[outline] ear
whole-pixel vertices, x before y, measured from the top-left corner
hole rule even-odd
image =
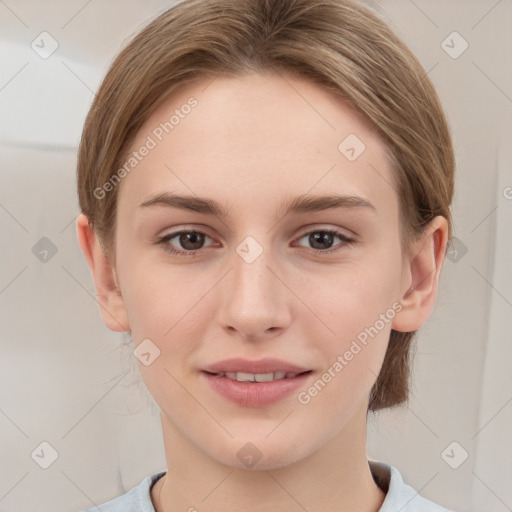
[[[103,321],[108,328],[117,332],[124,332],[130,329],[128,318],[121,293],[118,285],[118,281],[115,269],[111,264],[104,252],[95,233],[90,227],[88,217],[81,212],[77,219],[76,224],[77,238],[91,271],[97,292],[98,302]]]
[[[400,300],[402,308],[395,316],[392,323],[392,328],[397,331],[404,332],[411,332],[420,328],[428,319],[434,307],[437,295],[438,282],[446,251],[448,232],[448,224],[446,218],[442,216],[436,216],[428,225],[421,236],[414,242],[410,257],[404,261],[402,288]]]

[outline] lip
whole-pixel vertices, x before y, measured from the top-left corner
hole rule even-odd
[[[266,358],[253,361],[241,358],[230,358],[204,367],[202,370],[211,373],[234,372],[238,372],[255,373],[253,374],[274,373],[279,371],[283,371],[286,373],[302,373],[311,370],[311,368],[302,367],[276,358]]]
[[[280,401],[304,385],[314,372],[309,368],[302,367],[279,359],[267,358],[256,361],[252,361],[240,358],[232,358],[204,367],[200,373],[201,377],[205,379],[211,388],[223,397],[240,406],[257,408],[265,406]],[[214,374],[223,372],[268,373],[274,373],[281,371],[287,373],[297,373],[296,377],[286,378],[264,382],[242,382]]]

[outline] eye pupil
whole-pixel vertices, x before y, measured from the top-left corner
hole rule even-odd
[[[204,242],[204,234],[197,232],[184,232],[179,236],[179,241],[182,247],[189,250],[195,250],[200,248]],[[192,247],[188,246],[191,241]]]
[[[330,248],[332,245],[332,241],[333,233],[328,232],[324,231],[319,231],[310,235],[310,240],[312,243],[312,247],[321,249],[326,247],[321,244],[327,244]],[[316,243],[321,243],[320,247],[315,247]]]

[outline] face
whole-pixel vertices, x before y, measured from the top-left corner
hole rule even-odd
[[[161,409],[164,432],[189,443],[215,460],[234,467],[244,467],[242,449],[260,454],[259,467],[281,467],[313,453],[337,437],[363,428],[370,390],[379,372],[401,297],[410,284],[404,278],[399,232],[399,207],[393,174],[382,143],[361,118],[328,91],[308,81],[289,76],[248,74],[237,78],[220,78],[198,82],[174,93],[143,125],[129,151],[139,151],[140,159],[119,185],[116,237],[116,276],[134,343],[146,356],[139,366],[145,384]],[[262,380],[267,382],[238,382],[233,378]]]

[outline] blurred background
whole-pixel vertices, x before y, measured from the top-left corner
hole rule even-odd
[[[77,242],[75,225],[78,209],[75,180],[76,153],[85,116],[101,80],[116,54],[137,31],[174,3],[167,1],[86,0],[50,1],[0,0],[0,323],[0,510],[11,512],[72,512],[91,507],[126,492],[149,474],[166,469],[158,409],[141,382],[127,335],[111,332],[102,324],[91,274]],[[512,510],[512,371],[512,265],[512,152],[510,138],[512,131],[512,3],[508,0],[384,0],[370,5],[379,11],[419,58],[437,88],[452,127],[457,157],[456,195],[453,206],[455,239],[447,254],[435,310],[418,336],[410,404],[368,418],[368,456],[398,466],[406,482],[426,497],[456,511],[503,512]]]

